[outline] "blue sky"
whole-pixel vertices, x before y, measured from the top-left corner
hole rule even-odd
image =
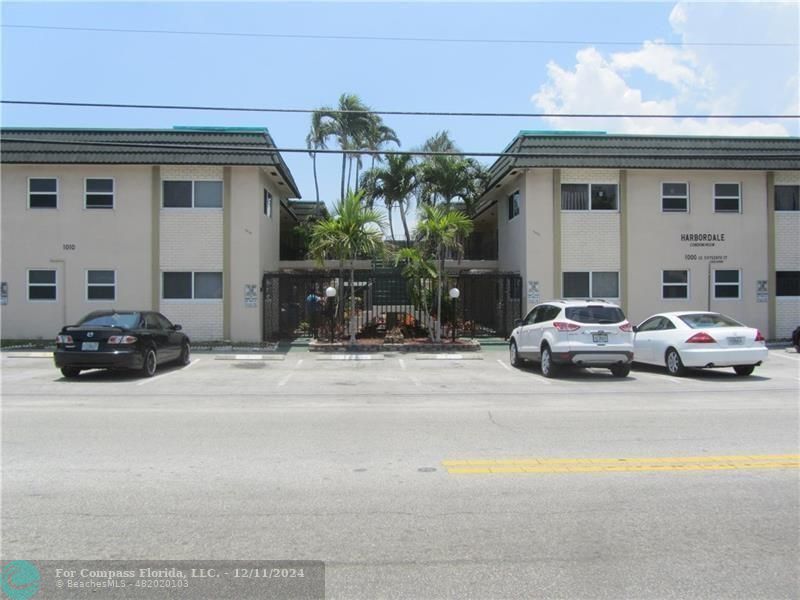
[[[335,104],[342,92],[354,93],[375,110],[511,112],[674,114],[798,114],[798,3],[686,2],[395,3],[159,2],[124,3],[6,2],[2,3],[2,99],[20,100],[267,107],[312,109]],[[625,133],[768,135],[800,135],[797,119],[771,120],[640,119],[492,118],[385,116],[407,150],[417,147],[439,130],[446,129],[464,151],[500,152],[520,130],[581,129]],[[2,126],[169,128],[175,125],[266,126],[280,147],[304,148],[310,115],[295,114],[2,106]],[[380,41],[42,30],[16,28],[11,25],[276,34],[303,36],[354,36],[496,40],[466,42]],[[284,154],[305,200],[315,198],[310,161],[306,154]],[[338,156],[319,158],[323,199],[330,203],[338,196]],[[788,43],[794,46],[712,45],[733,42],[740,44]],[[575,41],[580,43],[522,43],[517,40]]]

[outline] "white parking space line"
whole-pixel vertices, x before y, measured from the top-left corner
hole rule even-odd
[[[298,370],[304,361],[304,359],[299,359],[295,366],[296,370],[297,368]]]
[[[632,371],[630,376],[644,382],[664,382],[664,381],[675,384],[682,384],[686,382],[683,380],[666,375],[662,375],[657,373],[653,373],[644,371]]]
[[[419,387],[422,385],[420,381],[416,376],[412,375],[409,374],[409,377],[414,384],[415,386]]]
[[[502,360],[498,359],[497,358],[497,363],[501,365],[502,367],[508,371],[512,371],[511,367],[503,362]]]
[[[384,360],[384,356],[380,354],[323,354],[317,358],[317,360],[324,361],[353,361],[376,360]]]
[[[168,373],[164,373],[150,378],[145,379],[136,383],[137,386],[141,386],[146,385],[153,382],[176,374],[181,373],[192,367],[203,360],[201,359],[192,359],[189,365],[187,365],[183,368],[174,370]]]
[[[793,356],[792,354],[784,352],[770,352],[768,357],[776,357],[781,358],[795,362],[800,364],[800,354],[796,354]]]
[[[404,359],[400,358],[399,361],[400,366],[403,371],[406,371],[407,368],[405,363]]]
[[[285,386],[294,373],[290,372],[277,383],[277,387],[281,387]]]

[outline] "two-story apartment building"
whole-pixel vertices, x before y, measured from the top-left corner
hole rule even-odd
[[[107,308],[156,309],[184,327],[194,340],[261,341],[262,298],[259,292],[262,274],[279,266],[279,216],[288,199],[300,197],[296,186],[269,133],[263,129],[213,128],[178,128],[167,130],[2,129],[2,336],[6,339],[52,338],[64,323],[72,323],[91,310]]]
[[[786,338],[800,322],[800,138],[756,138],[608,135],[601,133],[550,133],[522,131],[491,168],[492,179],[478,209],[478,217],[491,210],[496,215],[498,236],[498,269],[522,274],[526,307],[551,298],[601,298],[620,303],[633,323],[660,311],[702,309],[724,312],[775,337]]]
[[[301,195],[266,129],[178,128],[170,130],[104,130],[2,129],[2,338],[51,338],[59,328],[98,308],[153,308],[182,324],[194,340],[258,341],[292,329],[300,322],[306,285],[325,286],[326,276],[307,256],[294,228],[315,204],[290,202]],[[690,309],[719,310],[760,329],[771,338],[786,338],[800,322],[800,138],[686,137],[520,132],[490,169],[491,181],[474,214],[475,232],[465,243],[465,257],[446,263],[452,281],[461,286],[460,310],[464,321],[501,333],[537,302],[560,297],[603,298],[620,303],[633,323],[659,311]],[[363,300],[381,297],[364,278]],[[369,261],[359,261],[363,274],[373,267]]]

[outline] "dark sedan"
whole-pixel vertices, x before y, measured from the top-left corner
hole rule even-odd
[[[190,340],[181,330],[181,326],[172,324],[166,317],[155,311],[124,311],[105,310],[89,313],[75,325],[64,327],[57,337],[54,355],[55,364],[66,378],[77,377],[83,369],[125,369],[139,371],[143,376],[152,377],[161,363],[177,361],[184,366],[190,364]]]

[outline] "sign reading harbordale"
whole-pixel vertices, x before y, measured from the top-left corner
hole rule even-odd
[[[690,247],[713,247],[716,242],[722,242],[726,241],[726,233],[683,233],[680,238],[682,242],[689,242]]]

